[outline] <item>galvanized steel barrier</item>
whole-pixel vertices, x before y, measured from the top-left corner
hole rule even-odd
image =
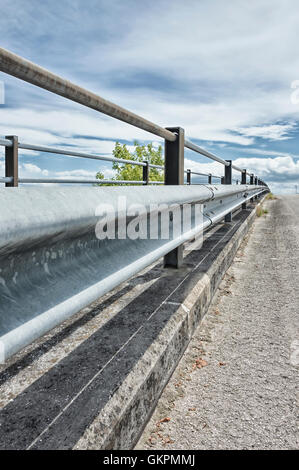
[[[18,56],[0,48],[0,70],[35,85],[140,128],[165,139],[165,163],[163,167],[146,162],[118,159],[114,157],[89,154],[19,142],[17,136],[10,136],[0,139],[0,146],[5,146],[5,175],[0,180],[6,186],[0,190],[0,360],[4,360],[122,282],[163,256],[165,266],[180,267],[183,257],[183,244],[220,220],[231,221],[233,211],[239,208],[246,209],[246,202],[268,191],[268,187],[261,179],[234,165],[231,160],[223,160],[184,138],[184,129],[179,127],[163,128],[100,97]],[[119,228],[120,216],[116,209],[118,196],[125,196],[128,204],[143,204],[146,208],[145,218],[150,220],[152,209],[149,203],[156,204],[177,205],[182,216],[184,204],[190,204],[192,213],[191,226],[176,237],[173,233],[168,239],[111,239],[100,240],[95,237],[98,204],[110,204],[113,223]],[[54,153],[61,155],[140,165],[143,169],[142,181],[52,179],[34,179],[18,178],[18,155],[19,149]],[[224,175],[200,174],[184,168],[184,147],[224,165]],[[99,187],[25,187],[25,183],[96,183]],[[149,171],[151,167],[164,170],[164,184],[159,181],[149,181]],[[193,211],[197,203],[204,204],[203,217],[199,224]],[[191,174],[207,177],[207,184],[192,185]],[[241,184],[232,185],[232,169],[241,172]],[[134,186],[104,187],[99,185],[116,182],[121,185],[135,184]],[[221,185],[212,184],[213,178],[221,180]],[[186,172],[188,185],[184,185]],[[124,224],[130,224],[130,217]]]

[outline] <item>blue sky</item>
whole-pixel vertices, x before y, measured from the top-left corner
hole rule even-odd
[[[222,157],[234,159],[238,165],[255,171],[269,183],[275,192],[294,192],[294,185],[299,183],[299,99],[290,99],[295,90],[290,85],[299,78],[298,34],[299,5],[296,0],[273,1],[213,0],[157,0],[153,2],[130,0],[65,0],[46,2],[38,0],[0,0],[0,29],[2,46],[165,127],[179,125],[185,129],[186,136],[203,147]],[[22,142],[63,147],[72,145],[76,150],[110,155],[117,139],[132,145],[134,140],[159,143],[159,139],[133,127],[0,73],[0,79],[5,85],[5,104],[0,106],[0,135],[17,134]],[[22,151],[20,161],[20,174],[24,177],[93,177],[100,168],[108,178],[112,176],[111,164],[60,156]],[[186,150],[186,168],[222,175],[223,169],[220,165]],[[0,152],[0,172],[3,173],[3,148]]]

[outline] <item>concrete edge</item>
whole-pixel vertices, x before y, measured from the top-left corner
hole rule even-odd
[[[87,450],[132,449],[138,440],[152,413],[163,390],[170,378],[189,343],[192,336],[207,311],[213,297],[224,275],[231,264],[238,249],[253,223],[256,216],[256,207],[262,203],[266,196],[264,196],[255,206],[247,218],[240,226],[206,272],[202,274],[200,279],[188,294],[184,302],[180,304],[161,332],[134,367],[106,405],[85,432],[73,448],[77,450]]]

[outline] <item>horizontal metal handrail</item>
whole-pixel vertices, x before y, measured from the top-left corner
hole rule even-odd
[[[195,144],[188,140],[185,140],[185,144],[184,142],[185,147],[211,159],[218,162],[225,166],[229,166],[229,162],[218,157]],[[244,170],[232,163],[232,168],[242,173]],[[250,173],[246,172],[247,175],[250,175]]]
[[[13,178],[11,177],[0,177],[0,183],[8,183],[13,181]]]
[[[170,129],[164,128],[101,97],[41,67],[3,48],[0,48],[0,70],[11,75],[44,89],[90,108],[98,111],[163,138],[169,142],[175,142],[178,137],[177,131],[172,133]],[[19,148],[36,150],[86,158],[90,158],[109,161],[120,161],[112,157],[96,156],[75,152],[62,151],[61,149],[53,149],[26,144],[19,144]],[[225,166],[231,166],[234,170],[244,173],[244,170],[233,164],[205,150],[188,140],[184,140],[184,146]],[[124,163],[128,163],[142,166],[146,166],[144,162],[138,162],[127,160],[120,160]],[[10,147],[14,144],[6,139],[0,139],[0,144]],[[153,168],[162,168],[161,166],[149,164]],[[14,185],[16,182],[16,178],[14,178]]]
[[[207,177],[211,176],[212,178],[216,178],[220,179],[223,177],[215,175],[206,173],[202,173],[198,172],[190,171],[190,174],[194,175],[203,176],[207,176]],[[186,173],[187,173],[187,171],[183,171]]]
[[[107,161],[118,162],[126,164],[131,164],[139,166],[146,166],[146,163],[132,160],[118,159],[115,157],[99,155],[95,155],[81,152],[72,151],[44,146],[41,146],[19,142],[18,145],[19,148],[24,149],[64,155],[69,156],[77,157],[100,160]],[[185,139],[185,147],[195,151],[226,166],[230,163],[210,153],[189,141]],[[0,139],[0,146],[4,146],[11,147],[13,142],[7,139]],[[153,168],[164,169],[163,166],[149,163],[149,166]],[[243,172],[244,170],[232,163],[232,168],[239,172]],[[200,173],[192,172],[192,174],[196,174],[204,176],[209,176],[209,174]],[[220,178],[222,177],[214,175],[211,177]],[[250,176],[252,173],[246,172],[246,174]]]
[[[244,170],[237,166],[232,163],[232,168],[236,170],[237,171],[241,172],[241,174]]]
[[[205,173],[195,172],[190,170],[190,174],[192,174],[202,176],[210,176],[210,175]],[[188,173],[188,171],[184,171],[184,173]]]
[[[178,133],[158,125],[87,90],[19,56],[3,48],[0,48],[0,70],[27,82],[95,110],[110,116],[163,138],[167,142],[175,142],[178,138]],[[29,149],[87,158],[110,161],[120,161],[114,157],[98,156],[76,152],[64,151],[60,149],[54,149],[26,144],[20,143],[19,148]],[[244,173],[244,170],[233,164],[207,151],[188,140],[184,140],[184,146],[225,166],[231,166],[234,170]],[[144,162],[138,162],[127,160],[120,160],[124,163],[128,163],[142,166],[146,166]],[[12,143],[6,139],[0,139],[0,145],[11,147]],[[150,164],[152,168],[162,168],[162,166]],[[247,176],[251,174],[246,171]]]
[[[11,141],[7,139],[0,139],[0,146],[11,147],[13,146],[11,145],[13,145]]]
[[[67,179],[51,178],[19,178],[19,182],[22,183],[61,183],[65,184],[69,183],[74,184],[74,183],[85,184],[100,184],[98,185],[107,184],[144,184],[146,181],[138,180],[134,181],[126,180],[112,180],[90,179],[73,179],[65,178]]]
[[[43,152],[75,157],[99,160],[115,162],[134,165],[139,166],[146,166],[146,163],[133,160],[129,160],[103,155],[95,155],[82,152],[78,152],[69,150],[45,146],[41,146],[19,142],[18,144],[18,148],[23,149]],[[10,147],[12,146],[12,142],[7,139],[0,139],[0,145]],[[149,167],[153,168],[164,169],[164,167],[162,166],[149,163]]]
[[[0,71],[7,73],[20,79],[85,106],[120,120],[172,142],[176,140],[176,135],[162,127],[155,124],[150,121],[95,94],[33,63],[3,48],[0,48]]]
[[[222,159],[203,149],[197,145],[188,140],[185,140],[184,144],[186,148],[187,148],[194,151],[211,159],[218,162],[225,166],[228,166],[229,164],[227,161]]]
[[[43,152],[76,157],[91,159],[107,161],[131,164],[139,166],[146,166],[145,162],[137,162],[139,161],[120,159],[115,157],[103,155],[96,155],[85,153],[67,150],[55,148],[44,146],[38,146],[30,144],[22,143],[20,142],[18,145],[19,148],[24,149]]]

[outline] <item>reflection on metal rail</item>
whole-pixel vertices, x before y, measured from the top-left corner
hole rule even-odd
[[[4,360],[72,315],[147,266],[178,248],[239,207],[251,198],[263,193],[267,188],[250,185],[203,185],[203,186],[117,187],[94,188],[90,187],[60,187],[58,192],[56,187],[37,188],[22,187],[11,190],[0,189],[0,263],[1,267],[0,302],[0,361]],[[182,220],[183,209],[188,202],[193,209],[196,203],[203,204],[203,218],[197,219],[193,213],[190,226],[183,225],[182,233],[172,234],[173,218],[168,219],[170,235],[167,239],[159,238],[135,239],[119,237],[100,240],[95,237],[95,230],[103,207],[108,207],[107,216],[117,231],[124,224],[127,231],[133,217],[124,218],[123,212],[118,213],[119,196],[126,197],[127,209],[140,204],[145,208],[146,220],[150,219],[153,204],[169,207],[177,205]],[[161,218],[157,224],[161,228]]]

